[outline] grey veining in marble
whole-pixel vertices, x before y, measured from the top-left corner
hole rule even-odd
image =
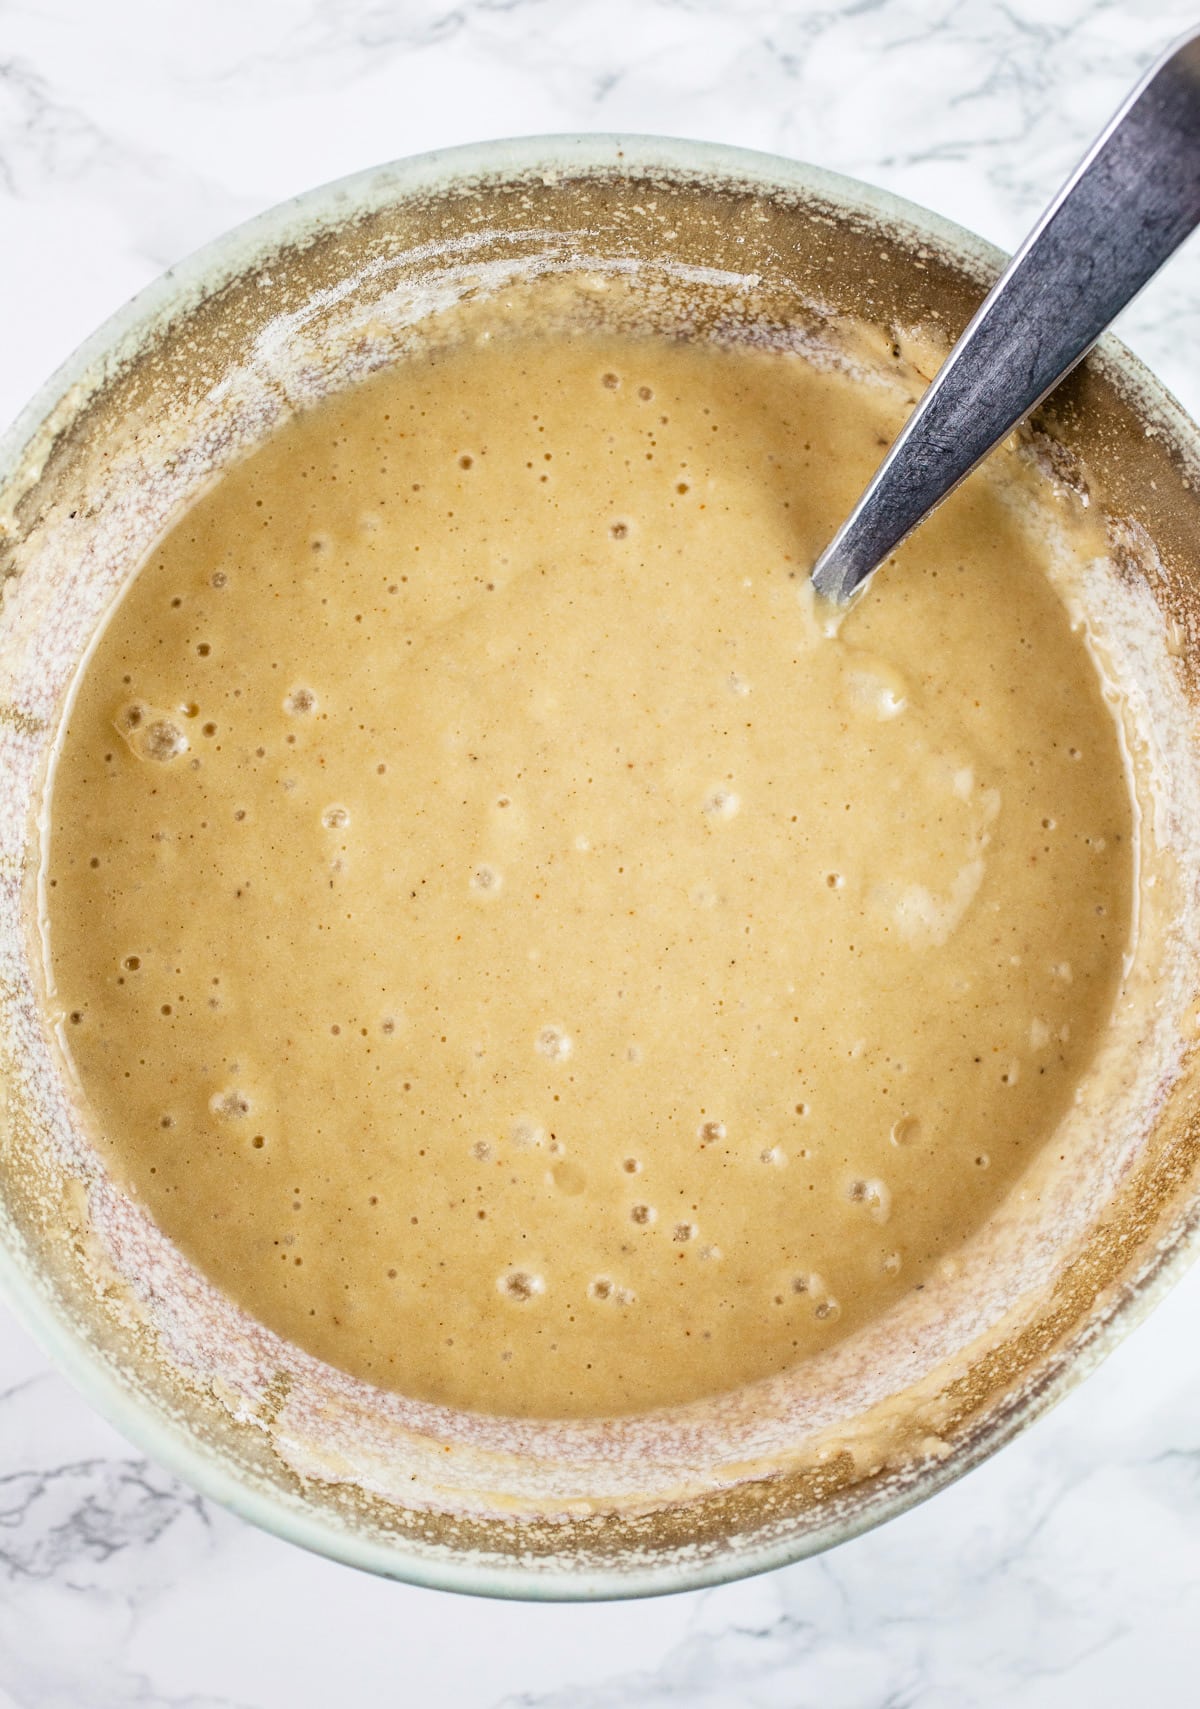
[[[593,1709],[1076,1709],[1190,1703],[1200,1617],[1200,1274],[1194,1274],[1083,1389],[996,1459],[922,1509],[825,1557],[746,1584],[658,1602],[585,1608],[477,1603],[370,1580],[253,1532],[151,1466],[77,1398],[12,1322],[0,1316],[0,1709]],[[1138,71],[1197,15],[1183,0],[306,0],[0,0],[0,325],[0,417],[6,418],[94,325],[164,266],[232,223],[293,192],[376,161],[491,135],[579,129],[622,129],[697,136],[786,152],[884,184],[1012,247]],[[1200,247],[1191,245],[1124,318],[1123,333],[1193,411],[1200,414]]]

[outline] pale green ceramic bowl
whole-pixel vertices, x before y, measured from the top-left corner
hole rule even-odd
[[[1077,1141],[1049,1204],[980,1237],[924,1317],[899,1314],[785,1379],[680,1413],[583,1425],[480,1419],[402,1400],[340,1377],[243,1317],[194,1273],[107,1177],[87,1137],[40,994],[38,797],[69,686],[106,613],[160,531],[213,475],[290,412],[419,343],[423,319],[463,295],[546,269],[586,268],[614,285],[649,281],[665,316],[697,338],[754,327],[814,340],[842,313],[953,338],[1002,260],[977,238],[866,186],[772,157],[665,139],[584,136],[501,142],[417,158],[319,189],[253,220],[168,273],[92,337],[29,405],[0,449],[0,793],[0,1276],[10,1302],[70,1378],[125,1434],[200,1490],[275,1534],[356,1566],[426,1585],[507,1597],[600,1598],[688,1589],[763,1570],[830,1546],[898,1513],[978,1463],[1064,1393],[1161,1295],[1191,1256],[1196,1238],[1197,1127],[1188,1030],[1196,1001],[1195,877],[1184,861],[1166,937],[1162,1026],[1147,1044],[1139,1094]],[[1041,446],[1073,480],[1081,469],[1114,518],[1116,624],[1133,612],[1141,651],[1129,661],[1161,739],[1175,836],[1196,825],[1195,677],[1189,645],[1196,609],[1200,468],[1196,429],[1128,354],[1109,341],[1043,415]]]

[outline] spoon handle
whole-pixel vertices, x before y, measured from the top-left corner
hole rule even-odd
[[[816,563],[812,579],[819,593],[842,602],[1082,358],[1113,319],[1200,222],[1200,33],[1198,29],[1172,47],[1138,84],[1044,214],[955,345],[851,514]]]

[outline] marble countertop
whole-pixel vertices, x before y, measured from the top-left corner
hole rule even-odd
[[[824,1557],[743,1584],[654,1602],[583,1607],[483,1603],[372,1580],[259,1534],[174,1481],[99,1420],[8,1317],[0,1314],[0,1709],[400,1709],[603,1709],[680,1704],[692,1709],[1065,1709],[1190,1702],[1200,1614],[1200,1359],[1189,1329],[1200,1315],[1198,1270],[1083,1388],[988,1464],[917,1511]],[[1197,14],[1185,0],[546,0],[15,0],[0,0],[0,417],[6,420],[82,337],[160,270],[233,223],[307,186],[388,158],[488,136],[597,129],[697,136],[790,154],[888,186],[1012,247],[1141,67]],[[1195,415],[1200,411],[1200,240],[1132,307],[1120,330]]]

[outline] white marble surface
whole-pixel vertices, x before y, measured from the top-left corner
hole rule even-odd
[[[1080,1391],[987,1466],[915,1513],[826,1557],[742,1585],[663,1601],[587,1608],[487,1604],[373,1581],[257,1534],[172,1481],[95,1417],[9,1319],[0,1316],[0,1709],[319,1709],[342,1702],[358,1709],[610,1709],[671,1704],[728,1709],[1075,1709],[1193,1702],[1200,1586],[1200,1271]],[[492,0],[0,0],[0,416],[6,419],[80,338],[161,268],[235,221],[308,185],[390,157],[490,135],[618,128],[699,136],[791,153],[889,186],[1011,246],[1140,66],[1197,16],[1182,0]],[[1125,319],[1125,335],[1194,412],[1200,412],[1200,244],[1185,252]]]

